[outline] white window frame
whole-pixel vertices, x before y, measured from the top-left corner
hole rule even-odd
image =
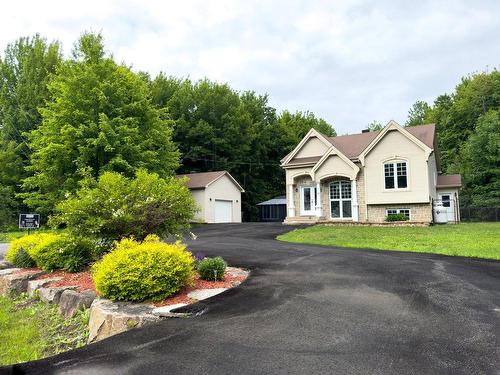
[[[410,221],[412,220],[412,216],[411,209],[409,208],[388,208],[385,210],[385,214],[386,218],[389,214],[394,214],[394,213],[389,213],[389,211],[395,211],[395,213],[396,214],[404,213],[400,211],[408,211],[408,217]]]
[[[405,191],[409,190],[410,183],[409,172],[409,163],[407,160],[397,159],[398,160],[383,161],[382,165],[383,185],[384,191],[388,192],[399,191]],[[403,163],[406,165],[406,187],[402,188],[398,186],[397,164],[400,164]],[[386,179],[385,166],[387,165],[392,165],[393,169],[393,174],[394,188],[386,188]]]
[[[330,219],[335,220],[341,220],[345,219],[348,220],[352,220],[354,215],[353,200],[352,182],[345,180],[336,180],[338,181],[333,181],[329,183],[328,188],[328,195],[330,204],[329,209],[329,213]],[[343,201],[350,201],[351,205],[351,217],[343,217]],[[350,183],[350,198],[342,198],[342,182]],[[339,202],[339,209],[340,217],[332,217],[331,210],[332,201]],[[340,184],[339,185],[339,198],[335,199],[331,197],[331,186],[336,183]]]

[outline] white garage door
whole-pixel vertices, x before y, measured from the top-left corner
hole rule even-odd
[[[233,202],[232,201],[220,200],[215,200],[215,222],[217,223],[221,223],[232,222],[232,206]]]

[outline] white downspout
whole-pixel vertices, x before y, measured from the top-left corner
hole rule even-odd
[[[358,202],[356,186],[357,186],[356,181],[357,180],[353,180],[351,181],[352,201],[352,217],[353,221],[358,222],[359,220],[359,212],[358,210],[359,206]]]
[[[320,218],[322,215],[321,195],[321,186],[320,182],[317,182],[316,185],[316,205],[315,209],[316,213],[316,217]]]

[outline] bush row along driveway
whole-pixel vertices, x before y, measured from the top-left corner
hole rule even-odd
[[[500,262],[422,254],[332,248],[279,242],[275,240],[276,235],[291,229],[277,224],[229,224],[225,225],[208,225],[195,229],[199,239],[190,243],[190,249],[210,255],[223,255],[231,265],[252,267],[253,273],[246,283],[204,304],[195,305],[193,311],[205,311],[202,315],[188,319],[170,319],[142,329],[133,330],[81,349],[43,360],[19,366],[18,369],[29,373],[68,372],[74,373],[141,374],[151,373],[220,374],[235,373],[258,374],[325,374],[420,374],[427,373],[486,374],[500,371],[498,338],[500,334]]]

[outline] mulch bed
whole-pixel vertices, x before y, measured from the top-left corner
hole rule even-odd
[[[162,301],[154,302],[153,305],[157,307],[183,303],[187,304],[195,302],[186,295],[195,290],[202,289],[231,288],[240,284],[247,278],[247,275],[241,275],[235,276],[226,270],[225,275],[225,279],[222,281],[208,281],[200,279],[199,275],[196,275],[191,286],[184,287],[174,295]],[[60,287],[75,286],[77,291],[96,290],[89,270],[76,273],[71,273],[59,270],[41,275],[38,279],[54,278],[59,277],[61,280],[49,283],[47,287]],[[39,270],[38,268],[22,269],[20,272]]]
[[[225,273],[225,277],[223,281],[208,281],[200,279],[199,275],[196,275],[192,286],[188,286],[184,287],[178,292],[174,295],[162,301],[154,302],[153,305],[157,307],[164,306],[172,305],[181,303],[188,304],[195,302],[194,300],[190,299],[187,295],[191,292],[198,289],[208,289],[227,288],[231,288],[240,284],[248,277],[246,276],[235,276],[231,275],[227,270]]]

